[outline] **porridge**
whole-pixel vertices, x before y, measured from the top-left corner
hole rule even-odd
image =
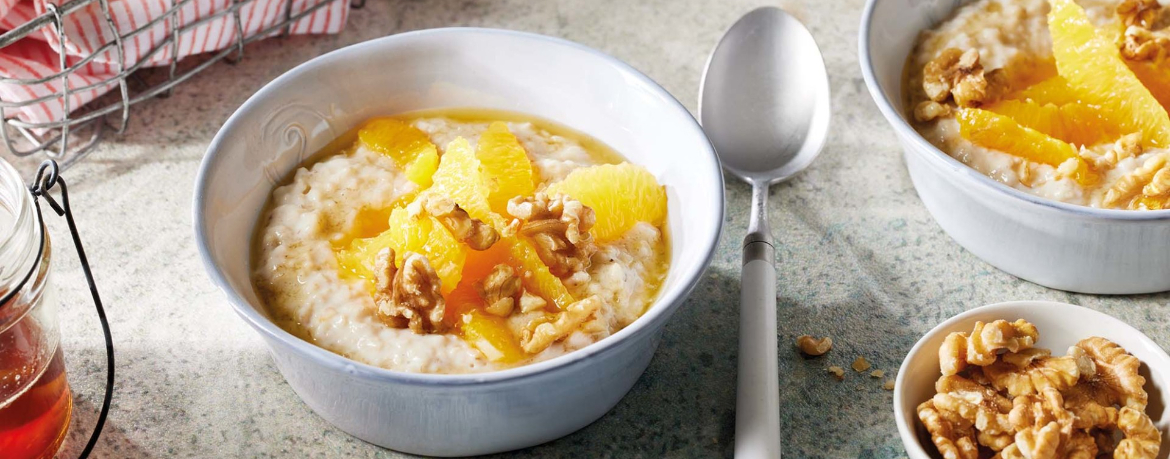
[[[371,120],[310,162],[298,168],[287,183],[273,190],[254,241],[253,280],[279,326],[313,344],[358,361],[393,370],[432,373],[462,373],[498,370],[552,358],[597,342],[635,321],[653,301],[668,268],[665,190],[646,169],[626,162],[599,142],[551,124],[500,112],[445,111]]]
[[[1146,381],[1139,373],[1142,362],[1117,344],[1102,337],[1087,337],[1069,348],[1064,356],[1054,356],[1050,350],[1034,346],[1040,334],[1033,324],[1021,319],[1014,321],[976,322],[971,332],[955,332],[948,335],[938,351],[941,374],[935,385],[936,394],[916,407],[919,419],[941,457],[953,459],[1002,458],[1085,458],[1108,457],[1132,459],[1157,457],[1162,440],[1162,434],[1146,412],[1151,398],[1143,387]]]
[[[978,0],[967,3],[936,28],[923,32],[906,65],[905,99],[914,128],[927,140],[956,159],[1006,185],[1053,200],[1100,208],[1146,210],[1170,208],[1170,120],[1165,107],[1170,105],[1170,27],[1170,14],[1164,15],[1157,0]]]

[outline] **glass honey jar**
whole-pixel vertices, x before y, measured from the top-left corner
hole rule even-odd
[[[37,181],[30,189],[25,186],[18,172],[6,161],[0,160],[0,456],[6,459],[53,458],[66,436],[73,408],[72,396],[66,376],[58,318],[58,305],[52,285],[52,246],[37,198],[44,198],[58,214],[66,217],[94,297],[106,336],[108,364],[107,392],[94,433],[81,456],[87,456],[95,443],[108,411],[113,379],[113,353],[108,328],[68,207],[68,198],[63,179],[60,183],[61,202],[44,194],[59,181],[56,164],[48,162],[38,170]]]

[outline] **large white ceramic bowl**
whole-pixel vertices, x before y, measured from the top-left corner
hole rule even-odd
[[[723,218],[723,186],[719,163],[701,128],[683,106],[646,76],[612,57],[568,41],[532,34],[486,29],[437,29],[397,35],[361,43],[313,59],[269,83],[242,105],[212,141],[197,180],[194,212],[196,239],[206,268],[238,314],[264,337],[283,376],[306,404],[327,421],[368,442],[405,452],[443,456],[481,454],[522,448],[564,436],[601,417],[625,395],[649,364],[666,323],[694,286],[712,257]],[[596,344],[558,358],[506,371],[466,375],[415,374],[385,370],[349,360],[296,338],[272,323],[250,280],[250,243],[261,209],[275,184],[326,143],[372,116],[443,107],[477,107],[522,112],[564,124],[594,136],[652,172],[667,187],[671,266],[657,302],[636,322]]]
[[[1040,335],[1037,347],[1051,349],[1055,355],[1063,355],[1068,347],[1085,338],[1097,336],[1114,341],[1143,362],[1140,372],[1146,379],[1145,389],[1150,395],[1146,412],[1162,433],[1162,445],[1159,457],[1166,458],[1170,453],[1170,413],[1166,409],[1166,399],[1170,394],[1170,356],[1156,343],[1136,329],[1113,317],[1087,308],[1061,303],[1042,301],[1015,301],[984,306],[969,310],[941,323],[921,338],[908,353],[898,372],[893,396],[895,420],[902,441],[910,459],[930,459],[938,457],[937,451],[918,419],[916,409],[918,405],[935,395],[935,383],[941,374],[938,351],[946,336],[953,332],[970,332],[976,321],[988,322],[1000,319],[1012,321],[1022,318],[1036,325]]]
[[[905,162],[918,195],[940,226],[964,248],[996,267],[1021,278],[1050,288],[1087,293],[1114,294],[1137,294],[1170,290],[1170,210],[1144,211],[1102,210],[1047,200],[1001,184],[960,163],[925,140],[908,124],[901,94],[903,67],[920,31],[936,26],[964,1],[956,0],[868,0],[862,17],[859,50],[862,73],[870,93],[903,145]]]

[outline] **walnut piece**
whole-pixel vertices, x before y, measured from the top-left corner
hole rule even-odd
[[[1059,391],[1064,391],[1076,385],[1081,375],[1080,369],[1084,366],[1076,357],[1070,356],[1042,358],[1033,359],[1025,368],[1003,361],[984,367],[984,375],[988,377],[991,384],[999,390],[1005,391],[1012,397],[1042,392],[1046,388],[1053,388]]]
[[[1120,49],[1121,53],[1126,59],[1133,61],[1159,61],[1170,52],[1170,33],[1164,30],[1152,31],[1146,28],[1134,25],[1126,28]]]
[[[836,379],[840,381],[845,379],[845,370],[838,366],[829,366],[826,371],[833,375]]]
[[[1051,356],[1051,351],[1047,349],[1037,348],[1030,348],[1015,352],[1010,352],[1005,354],[1001,357],[1004,362],[1009,363],[1019,368],[1027,368],[1038,359],[1046,358]]]
[[[521,313],[527,313],[541,309],[547,306],[548,302],[541,297],[525,290],[521,293],[520,302]]]
[[[930,100],[940,103],[945,102],[952,97],[958,106],[965,107],[978,107],[993,101],[1002,89],[1002,72],[991,72],[986,76],[977,50],[971,49],[964,52],[956,48],[948,48],[937,57],[926,64],[923,71],[923,88]],[[924,107],[924,115],[928,114],[935,107]]]
[[[563,311],[556,314],[554,320],[536,321],[529,328],[525,330],[521,339],[521,346],[528,354],[536,354],[544,350],[555,342],[568,336],[574,331],[599,309],[602,301],[594,295],[571,304]]]
[[[516,197],[509,201],[507,207],[508,213],[520,221],[518,232],[531,240],[537,251],[538,255],[548,266],[551,273],[563,278],[589,269],[591,256],[598,250],[588,230],[597,222],[593,210],[578,201],[563,195],[548,196],[543,193],[537,193],[532,197]]]
[[[1144,411],[1128,407],[1120,409],[1117,426],[1126,437],[1117,445],[1113,458],[1139,459],[1152,459],[1157,457],[1161,442],[1161,434]]]
[[[869,369],[871,365],[863,356],[859,356],[852,362],[851,366],[855,372],[863,372]]]
[[[1162,198],[1170,195],[1170,167],[1163,167],[1157,171],[1151,179],[1149,183],[1144,186],[1142,190],[1142,194],[1147,197],[1156,198]]]
[[[1102,203],[1104,207],[1113,207],[1120,203],[1133,197],[1142,191],[1143,187],[1151,182],[1156,173],[1166,165],[1166,154],[1149,157],[1143,164],[1116,181],[1112,187],[1106,191]]]
[[[937,102],[933,100],[926,100],[916,105],[913,113],[916,120],[923,122],[931,121],[951,114],[952,110],[950,105]]]
[[[882,388],[885,390],[890,391],[894,390],[895,386],[895,381],[891,379],[887,379],[883,384]]]
[[[1147,29],[1153,27],[1160,13],[1161,6],[1157,0],[1121,0],[1115,9],[1115,16],[1126,26],[1139,26]]]
[[[1038,332],[1034,326],[1021,319],[1010,323],[1004,320],[997,320],[987,324],[980,321],[976,323],[974,329],[967,340],[968,346],[966,354],[967,362],[974,365],[985,366],[995,363],[1000,351],[1016,352],[1032,347],[1038,338]]]
[[[1079,153],[1081,157],[1089,163],[1094,169],[1108,169],[1114,167],[1121,160],[1136,156],[1143,152],[1142,141],[1142,136],[1140,132],[1136,132],[1123,136],[1116,142],[1103,154],[1097,154],[1089,149],[1081,149]]]
[[[436,194],[429,194],[423,198],[423,207],[427,213],[434,217],[457,239],[463,242],[474,250],[481,251],[486,250],[492,246],[500,237],[497,231],[489,225],[478,219],[471,218],[469,214],[452,200],[444,196]]]
[[[957,374],[965,370],[968,365],[967,360],[968,334],[963,332],[953,332],[948,335],[939,349],[939,356],[941,372],[945,376]]]
[[[443,322],[445,307],[445,303],[441,293],[441,280],[424,255],[412,252],[405,252],[400,270],[394,266],[395,252],[387,247],[377,254],[375,260],[375,291],[374,298],[378,317],[386,324],[395,328],[409,328],[417,334],[439,333],[445,330]]]
[[[487,305],[485,311],[496,316],[505,317],[511,314],[520,296],[522,288],[521,281],[514,268],[506,264],[497,264],[485,278],[476,284],[477,290]]]
[[[877,369],[869,373],[872,378],[879,379],[884,377],[885,373],[883,370]]]
[[[1055,422],[1051,422],[1042,426],[1029,427],[1018,431],[1015,435],[1015,446],[1020,449],[1023,457],[1031,459],[1056,459],[1061,438],[1060,426]]]
[[[941,456],[945,459],[976,459],[980,456],[970,425],[962,425],[945,418],[935,407],[933,401],[926,401],[918,406],[917,411],[919,418],[929,433],[933,442]]]
[[[1140,411],[1145,409],[1148,402],[1148,395],[1144,389],[1145,378],[1138,374],[1140,361],[1117,344],[1101,337],[1091,337],[1081,341],[1075,346],[1082,349],[1093,362],[1097,370],[1096,374],[1091,376],[1083,383],[1084,387],[1096,388],[1101,394],[1094,399],[1101,400],[1101,396],[1108,397],[1102,405],[1120,404]]]
[[[941,377],[936,383],[936,394],[932,399],[933,405],[939,410],[951,412],[975,426],[979,431],[995,434],[1011,431],[1012,425],[1009,418],[1013,402],[989,387],[958,375]]]
[[[833,343],[832,339],[827,336],[819,339],[809,335],[801,335],[796,340],[796,347],[804,354],[812,356],[819,356],[824,354],[831,350]]]

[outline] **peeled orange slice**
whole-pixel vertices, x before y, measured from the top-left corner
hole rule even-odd
[[[1097,110],[1078,102],[1071,102],[1061,105],[1046,103],[1042,104],[1033,101],[1005,100],[985,108],[990,111],[1010,118],[1021,126],[1033,129],[1047,135],[1075,145],[1094,145],[1116,139],[1120,134],[1111,124],[1102,119]]]
[[[504,219],[492,211],[488,200],[491,190],[484,176],[482,165],[466,139],[458,137],[447,145],[438,168],[432,177],[434,186],[428,191],[441,194],[451,199],[462,208],[473,218],[486,222],[499,230],[505,225]]]
[[[528,242],[521,239],[514,239],[511,245],[511,254],[528,273],[523,279],[524,287],[533,291],[538,295],[550,301],[562,310],[572,304],[575,300],[563,283],[561,279],[552,274],[548,267],[540,258],[534,247]]]
[[[535,172],[524,148],[503,122],[493,122],[478,140],[476,156],[482,166],[483,173],[489,189],[488,200],[490,208],[497,213],[505,215],[508,201],[517,196],[531,196],[535,188]]]
[[[362,145],[369,149],[391,157],[404,172],[408,179],[422,187],[431,185],[431,176],[437,168],[439,161],[436,147],[424,132],[402,121],[391,118],[380,118],[369,122],[358,131],[358,138]]]
[[[516,338],[507,325],[504,319],[487,314],[477,310],[473,310],[463,315],[461,329],[463,339],[482,352],[487,359],[494,362],[509,363],[520,361],[528,356],[521,346]]]
[[[596,215],[596,223],[590,232],[597,241],[609,241],[621,236],[638,222],[647,222],[660,227],[666,218],[667,199],[664,187],[658,183],[655,177],[643,167],[627,163],[615,165],[610,164],[587,167],[575,170],[562,180],[548,186],[545,192],[550,195],[565,194],[592,208]]]
[[[1098,32],[1089,20],[1085,11],[1072,0],[1049,0],[1052,7],[1048,17],[1053,43],[1053,50],[1059,74],[1085,103],[1100,106],[1100,115],[1118,127],[1121,132],[1142,132],[1144,144],[1160,147],[1170,146],[1170,116],[1126,64],[1116,44],[1106,36],[1109,32]]]
[[[1031,101],[1040,104],[1051,104],[1060,105],[1080,102],[1079,95],[1075,93],[1065,80],[1059,76],[1053,76],[1034,85],[1029,86],[1022,90],[1012,95],[1009,99],[1025,101]]]
[[[1084,160],[1080,158],[1075,147],[1067,143],[1044,134],[1038,131],[1018,124],[1010,118],[989,111],[978,109],[963,109],[958,114],[961,136],[978,145],[1011,154],[1032,161],[1057,167],[1071,158],[1077,161],[1078,167],[1073,177],[1078,183],[1085,185],[1094,182],[1096,178],[1089,170]]]
[[[454,238],[443,225],[430,216],[412,217],[405,208],[397,208],[392,211],[388,220],[389,228],[376,237],[353,240],[348,247],[337,252],[336,257],[343,276],[360,278],[368,281],[372,288],[374,281],[374,267],[376,255],[383,249],[388,247],[393,249],[396,255],[395,264],[400,267],[405,253],[409,251],[423,254],[438,274],[444,295],[450,292],[459,284],[468,249],[461,242]]]

